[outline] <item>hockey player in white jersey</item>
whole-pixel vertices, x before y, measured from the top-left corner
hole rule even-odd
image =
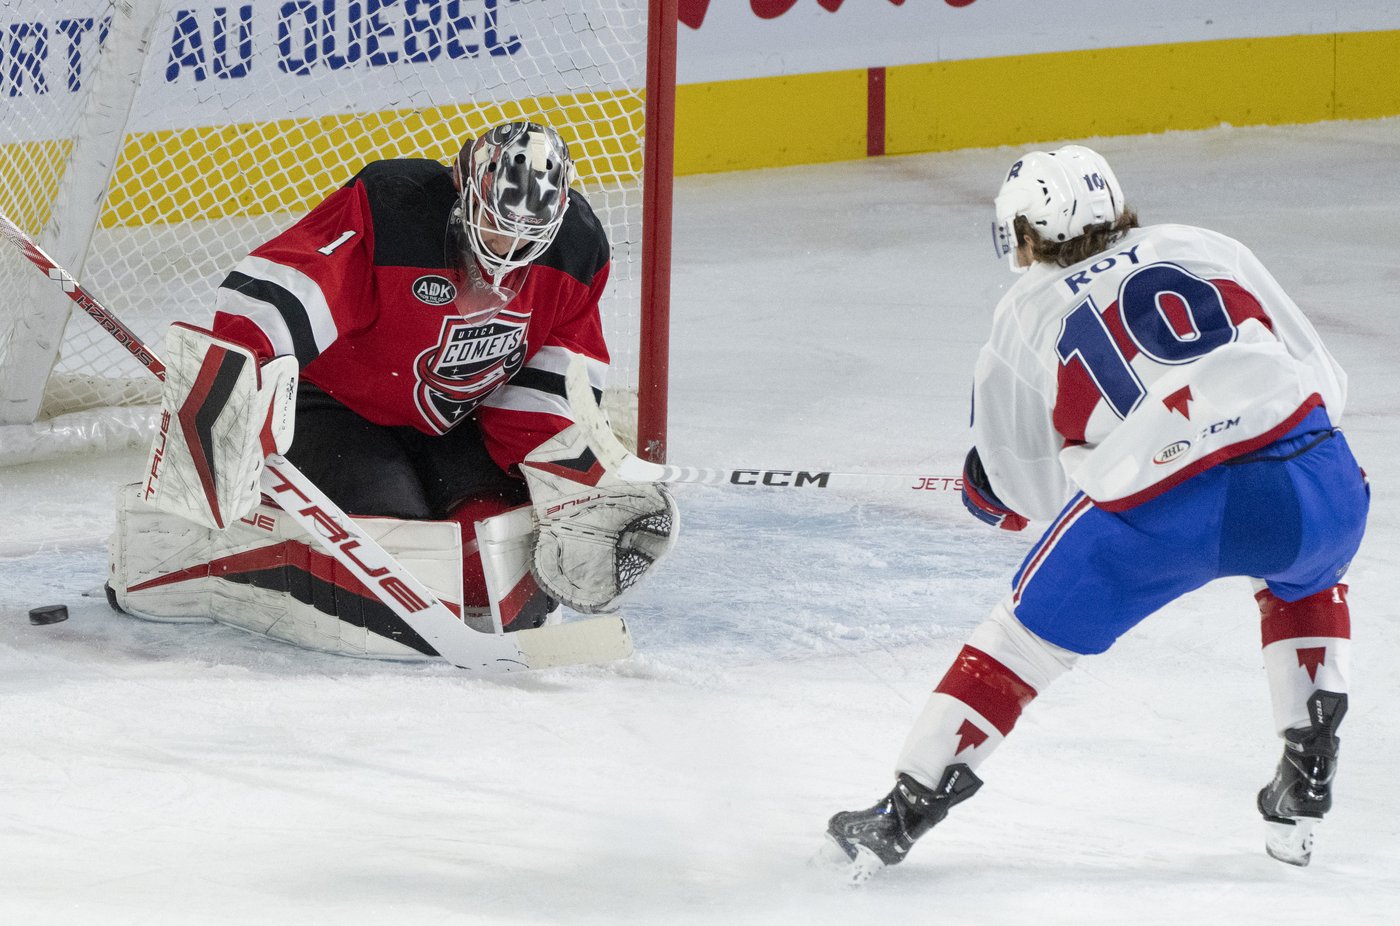
[[[1298,866],[1309,862],[1313,826],[1329,809],[1339,744],[1337,729],[1347,708],[1350,631],[1344,576],[1363,536],[1370,488],[1339,429],[1346,397],[1346,378],[1300,310],[1245,245],[1209,230],[1179,225],[1139,226],[1108,163],[1088,147],[1029,152],[1012,164],[996,199],[995,244],[1020,277],[1000,301],[975,369],[972,439],[964,474],[964,502],[976,517],[1004,529],[1021,530],[1032,519],[1050,523],[1013,578],[1011,590],[961,649],[915,722],[896,764],[896,787],[872,808],[833,815],[827,828],[834,858],[849,862],[855,881],[903,858],[914,842],[981,786],[976,769],[1010,732],[1029,702],[1084,655],[1103,653],[1124,633],[1165,604],[1219,577],[1253,578],[1275,725],[1284,747],[1276,775],[1257,795],[1269,855]]]

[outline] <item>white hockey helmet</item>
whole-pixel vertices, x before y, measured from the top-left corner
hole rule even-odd
[[[460,189],[460,198],[456,214],[471,250],[482,267],[497,282],[508,271],[530,263],[548,248],[560,229],[568,204],[568,188],[574,177],[574,167],[567,145],[554,129],[535,122],[513,122],[499,125],[463,147],[454,166]],[[504,257],[487,246],[484,235],[504,236],[514,240]]]
[[[1012,270],[1018,273],[1028,269],[1018,263],[1014,220],[1024,215],[1041,237],[1051,242],[1063,242],[1081,235],[1089,225],[1116,221],[1123,213],[1124,203],[1121,188],[1115,175],[1105,159],[1092,149],[1078,145],[1068,145],[1051,152],[1033,151],[1026,153],[1012,165],[996,197],[993,242],[998,256],[1005,256]]]

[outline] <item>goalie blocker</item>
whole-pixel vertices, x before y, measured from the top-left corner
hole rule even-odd
[[[285,453],[292,441],[298,366],[294,357],[281,356],[260,364],[250,349],[181,322],[171,325],[165,339],[166,368],[162,397],[161,425],[152,445],[144,496],[159,509],[209,527],[224,528],[246,514],[260,500],[259,480],[268,454]]]

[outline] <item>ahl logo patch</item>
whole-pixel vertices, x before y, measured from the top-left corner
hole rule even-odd
[[[432,306],[440,306],[448,304],[456,298],[457,289],[454,283],[445,277],[434,274],[419,277],[412,285],[412,293],[419,301]]]
[[[1191,441],[1182,440],[1169,445],[1163,448],[1157,452],[1152,459],[1155,464],[1165,464],[1170,462],[1185,453],[1191,448]]]

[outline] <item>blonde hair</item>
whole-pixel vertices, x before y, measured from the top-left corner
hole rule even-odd
[[[1047,240],[1039,235],[1026,217],[1018,215],[1014,221],[1014,230],[1018,246],[1026,240],[1030,243],[1032,256],[1035,261],[1053,263],[1063,267],[1069,267],[1108,249],[1111,245],[1130,230],[1140,226],[1135,210],[1125,209],[1116,221],[1088,225],[1082,234],[1063,242]]]

